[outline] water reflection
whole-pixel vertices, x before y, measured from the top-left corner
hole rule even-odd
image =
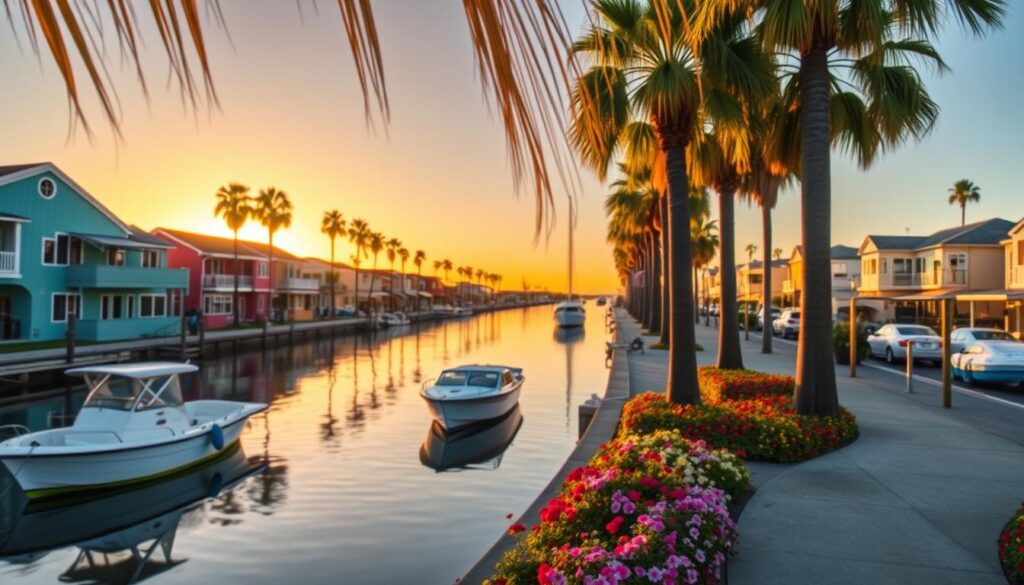
[[[78,551],[59,577],[60,581],[120,584],[138,582],[167,571],[185,562],[172,556],[175,537],[184,518],[191,516],[185,523],[198,522],[207,514],[213,522],[218,517],[238,517],[246,510],[243,504],[224,505],[236,499],[236,487],[247,478],[263,469],[262,465],[247,460],[240,446],[236,445],[219,459],[191,472],[154,485],[82,503],[70,500],[28,503],[20,490],[11,490],[12,497],[4,503],[21,513],[9,513],[0,527],[0,559],[17,567],[21,573],[30,573],[54,550],[74,546]]]
[[[245,451],[267,467],[216,498],[184,508],[171,539],[150,549],[160,536],[153,532],[138,550],[140,557],[150,553],[149,564],[188,559],[157,577],[143,569],[136,578],[153,577],[152,582],[219,582],[275,585],[301,576],[301,581],[365,583],[452,583],[507,526],[504,513],[524,509],[562,464],[576,442],[576,431],[565,424],[591,389],[605,386],[608,374],[601,366],[606,335],[597,319],[590,331],[568,330],[551,334],[551,307],[535,307],[353,336],[298,341],[290,346],[206,358],[198,375],[183,379],[187,399],[218,399],[267,402],[267,413],[251,420],[241,438]],[[422,381],[455,364],[472,363],[509,363],[526,369],[530,384],[520,397],[521,410],[493,424],[454,437],[428,431],[430,417],[418,394]],[[38,562],[0,560],[0,582],[4,585],[52,584],[60,581],[65,570],[77,561],[89,565],[88,554],[78,559],[80,548],[64,544]],[[34,431],[49,428],[63,415],[76,414],[84,394],[77,389],[19,405],[0,405],[0,423],[23,423]],[[20,521],[22,511],[6,504],[4,470],[0,470],[0,531],[11,514]],[[154,510],[148,519],[179,509],[165,496],[167,507]],[[435,469],[455,470],[489,468],[487,473],[435,473]],[[400,562],[379,562],[397,549],[402,551]],[[126,583],[137,566],[133,564],[120,579]],[[97,537],[87,534],[72,542],[84,542]]]
[[[496,469],[500,466],[503,454],[512,442],[522,425],[523,417],[518,403],[513,409],[498,419],[491,421],[486,421],[449,432],[434,421],[421,447],[419,453],[421,464],[438,471],[469,469]]]

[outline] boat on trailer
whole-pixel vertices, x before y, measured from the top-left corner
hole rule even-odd
[[[69,369],[66,374],[85,378],[89,392],[72,426],[23,434],[0,443],[0,458],[31,501],[76,492],[110,489],[152,480],[192,467],[217,456],[222,449],[234,445],[249,417],[266,409],[267,404],[216,400],[183,401],[179,376],[196,372],[196,365],[170,362],[103,365]]]
[[[523,369],[497,365],[477,365],[473,364],[444,370],[438,378],[424,382],[421,394],[433,418],[445,429],[452,430],[477,422],[496,419],[516,407],[524,380]]]

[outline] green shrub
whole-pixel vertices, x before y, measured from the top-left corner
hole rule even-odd
[[[850,333],[850,327],[849,322],[838,322],[833,326],[832,337],[834,353],[837,361],[841,364],[849,364],[849,359],[850,347],[849,343]],[[861,324],[857,324],[856,338],[858,362],[867,358],[870,352],[870,347],[867,341],[868,335],[866,328]]]

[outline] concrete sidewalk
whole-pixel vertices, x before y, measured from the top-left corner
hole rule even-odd
[[[729,585],[872,584],[1006,584],[997,557],[996,540],[1006,520],[1024,498],[1024,448],[1018,434],[989,430],[1013,420],[1024,429],[1024,412],[970,397],[955,397],[953,410],[943,410],[925,393],[907,396],[900,377],[868,368],[853,380],[840,368],[838,379],[841,403],[857,416],[862,436],[853,444],[839,451],[797,465],[750,464],[757,490],[740,517],[740,554],[729,565]],[[664,389],[668,352],[649,349],[645,355],[629,354],[632,392]],[[776,342],[776,354],[760,354],[760,340],[753,336],[742,344],[746,368],[781,373],[794,372],[795,346]],[[699,325],[696,338],[706,349],[698,354],[700,364],[714,363],[718,330]],[[628,320],[619,324],[623,339],[640,333],[639,326]]]

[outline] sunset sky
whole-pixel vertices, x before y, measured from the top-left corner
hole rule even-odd
[[[167,81],[167,66],[157,37],[147,30],[145,59],[152,98],[147,104],[130,68],[121,65],[115,42],[110,46],[111,68],[123,109],[125,142],[116,144],[90,98],[88,111],[97,134],[92,144],[80,130],[68,140],[69,116],[63,86],[47,55],[37,62],[20,34],[21,50],[5,23],[0,34],[1,104],[0,165],[52,160],[127,221],[148,229],[159,226],[230,235],[223,223],[212,216],[213,194],[221,184],[237,180],[257,189],[271,184],[289,193],[295,205],[294,224],[274,241],[295,254],[327,256],[328,246],[318,227],[323,210],[337,208],[349,219],[361,217],[389,237],[398,237],[410,250],[425,249],[430,263],[439,257],[504,275],[504,287],[518,288],[521,280],[559,290],[565,287],[566,209],[560,201],[559,226],[549,241],[534,245],[532,194],[514,195],[500,122],[489,113],[477,80],[461,2],[375,1],[393,117],[386,133],[367,131],[362,102],[336,5],[323,1],[315,15],[312,3],[303,2],[303,19],[294,2],[248,2],[225,0],[223,6],[235,49],[212,22],[206,28],[221,111],[190,116]],[[1018,58],[1024,51],[1024,14],[1013,4],[1005,28],[980,42],[955,29],[944,34],[939,48],[954,72],[939,78],[929,74],[929,87],[944,112],[931,138],[888,155],[865,174],[837,155],[833,172],[833,236],[835,243],[858,245],[866,233],[927,233],[959,222],[959,211],[946,205],[945,192],[958,178],[970,178],[981,187],[982,201],[968,208],[968,220],[998,216],[1017,221],[1024,213],[1024,202],[1016,175],[1024,158],[1024,119],[1016,105],[1024,94],[1024,76]],[[603,198],[608,189],[586,174],[577,235],[577,293],[613,292],[618,286],[604,234]],[[777,246],[789,251],[799,238],[797,193],[786,193],[775,214]],[[758,212],[738,205],[737,249],[761,241]],[[572,26],[584,21],[580,2],[568,0],[563,4]],[[241,232],[245,238],[265,239],[265,231],[252,224]],[[353,253],[347,243],[338,246],[340,259]]]

